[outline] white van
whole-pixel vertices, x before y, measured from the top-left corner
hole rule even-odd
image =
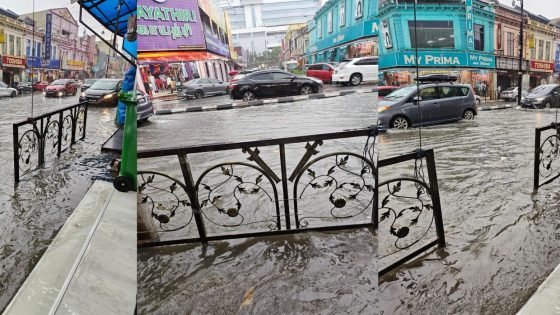
[[[355,58],[351,60],[347,60],[340,63],[333,73],[332,78],[333,83],[340,83],[344,84],[348,83],[355,86],[365,81],[378,82],[378,57],[363,57],[361,58]]]

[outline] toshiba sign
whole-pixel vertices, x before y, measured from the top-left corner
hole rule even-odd
[[[8,56],[3,56],[2,59],[2,65],[6,67],[25,68],[25,64],[26,60],[25,58],[14,57]]]
[[[530,62],[530,66],[531,70],[535,71],[546,72],[553,72],[554,70],[554,63],[548,62],[544,62],[531,60]]]

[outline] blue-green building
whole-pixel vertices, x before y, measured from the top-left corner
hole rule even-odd
[[[378,56],[378,45],[377,0],[329,0],[316,13],[313,19],[308,22],[309,43],[306,49],[306,55],[307,63],[329,62],[334,63],[342,60],[356,57],[371,56]]]
[[[495,8],[492,4],[476,0],[449,0],[445,1],[427,0],[418,0],[417,6],[416,35],[414,17],[414,0],[379,0],[379,31],[380,35],[379,62],[380,71],[384,71],[385,84],[400,84],[412,82],[415,73],[416,61],[415,51],[418,47],[418,63],[420,68],[420,74],[437,73],[458,75],[461,83],[471,83],[476,90],[484,82],[490,92],[495,85],[494,26]]]

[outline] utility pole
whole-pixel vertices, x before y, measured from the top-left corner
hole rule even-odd
[[[520,0],[521,9],[520,13],[521,19],[520,29],[519,44],[519,58],[518,81],[518,97],[517,95],[518,106],[521,106],[522,89],[522,85],[523,63],[523,47],[524,19],[524,15],[523,0]],[[514,6],[516,4],[516,0],[514,0],[513,2]]]

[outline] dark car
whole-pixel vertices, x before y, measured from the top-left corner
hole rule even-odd
[[[142,93],[144,92],[137,91],[137,119],[139,122],[143,122],[147,121],[149,117],[153,115],[153,105],[149,97],[149,95]]]
[[[304,76],[297,76],[285,71],[277,70],[264,70],[251,73],[236,81],[231,83],[228,87],[232,99],[241,99],[248,101],[261,97],[266,97],[290,95],[301,94],[308,94],[317,93],[323,89],[323,82],[316,78],[312,78]]]
[[[178,93],[181,97],[192,98],[201,98],[207,96],[220,95],[227,94],[227,89],[228,83],[218,80],[214,78],[200,78],[191,80],[182,84],[178,88]]]
[[[88,101],[90,105],[113,106],[117,106],[118,102],[117,92],[119,91],[121,86],[122,80],[118,79],[100,79],[95,82],[90,88],[80,94],[80,102]]]
[[[521,106],[529,108],[543,108],[558,107],[560,99],[560,85],[556,84],[547,84],[538,86],[530,91],[521,102]]]
[[[26,93],[31,93],[33,89],[31,85],[29,83],[21,82],[13,82],[11,86],[17,90],[19,95]]]
[[[77,86],[74,80],[70,79],[59,79],[54,81],[45,88],[43,94],[48,97],[51,96],[60,97],[68,95],[76,95],[77,91]]]
[[[98,79],[86,79],[82,85],[81,87],[81,91],[84,91],[91,87]]]
[[[419,87],[419,92],[416,84],[405,86],[391,93],[378,103],[379,121],[379,129],[384,130],[389,128],[404,129],[420,125],[426,125],[456,121],[463,119],[473,119],[477,114],[477,109],[474,91],[470,85],[457,84],[451,83],[457,79],[452,76],[447,79],[441,78],[437,80],[430,80],[430,77],[422,81]]]

